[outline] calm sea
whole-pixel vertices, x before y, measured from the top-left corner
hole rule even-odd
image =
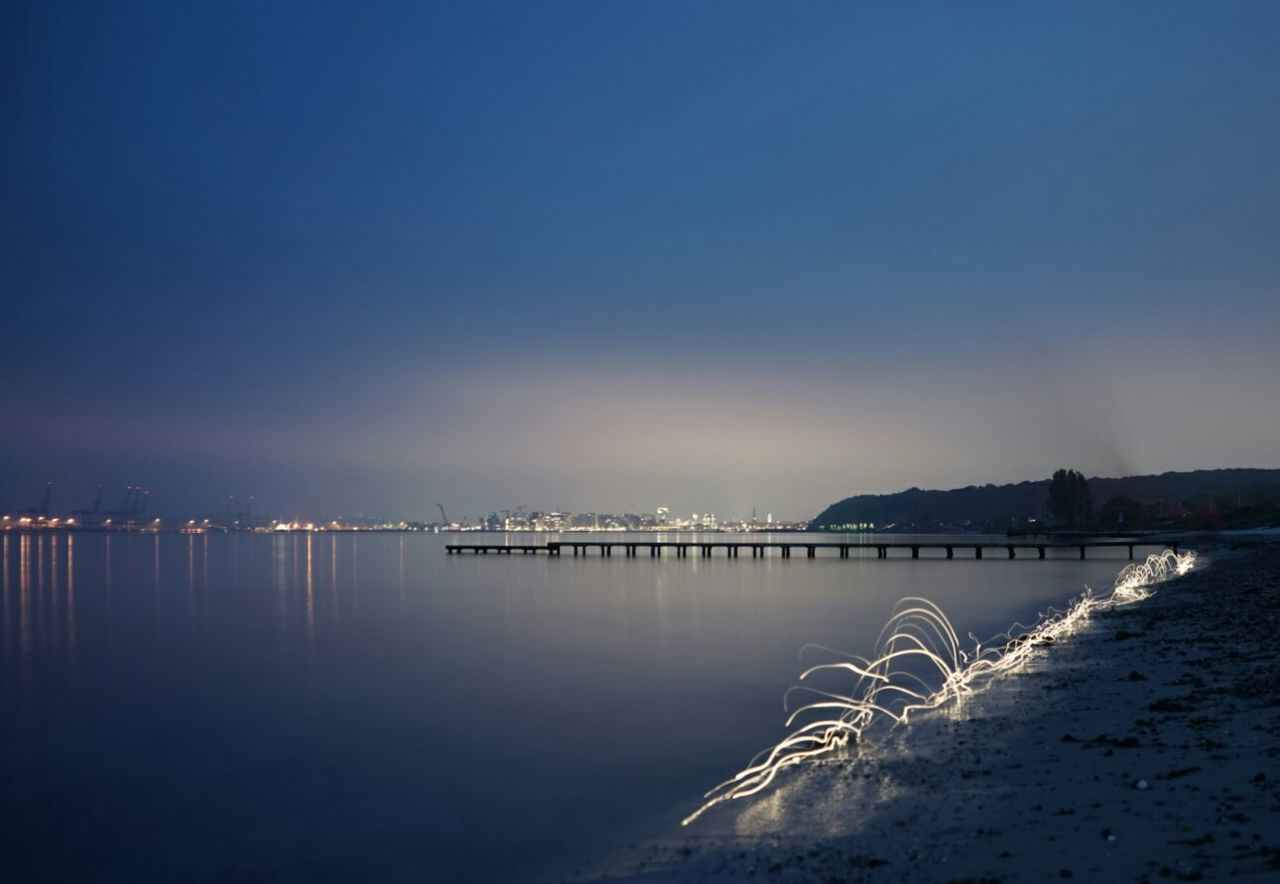
[[[1086,583],[1107,588],[1123,561],[1121,553],[1055,560],[699,559],[446,556],[443,545],[479,535],[83,535],[3,536],[0,672],[0,880],[115,881],[318,880],[497,882],[545,878],[630,840],[671,833],[703,794],[782,734],[782,695],[800,670],[796,653],[807,642],[866,653],[898,598],[921,594],[941,604],[962,634],[989,635],[1077,594]]]

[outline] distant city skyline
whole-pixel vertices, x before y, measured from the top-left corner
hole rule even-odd
[[[577,509],[542,507],[519,504],[473,512],[450,511],[440,501],[424,506],[419,513],[390,515],[373,512],[338,512],[325,508],[303,512],[276,511],[269,500],[259,500],[256,495],[229,495],[215,505],[184,510],[165,509],[162,497],[153,494],[153,489],[140,485],[123,486],[118,496],[104,484],[97,487],[90,498],[78,502],[55,497],[56,483],[46,482],[40,486],[36,495],[22,505],[0,507],[0,517],[14,525],[48,521],[65,526],[110,523],[147,523],[157,516],[173,521],[201,520],[223,525],[241,521],[266,524],[274,521],[320,523],[333,518],[351,521],[411,521],[415,523],[499,527],[491,522],[500,519],[509,530],[530,530],[530,520],[555,520],[560,526],[537,525],[537,531],[586,526],[582,519],[635,521],[642,518],[653,524],[684,528],[703,526],[714,529],[719,523],[770,525],[802,521],[808,516],[782,519],[769,510],[761,514],[755,506],[749,514],[717,515],[714,509],[704,507],[686,513],[661,505],[637,509]]]
[[[268,527],[276,525],[381,524],[437,525],[488,529],[556,531],[588,527],[586,520],[595,520],[594,528],[623,527],[635,530],[665,526],[675,529],[759,526],[776,525],[789,528],[809,522],[823,509],[846,498],[866,493],[892,496],[908,490],[945,491],[979,487],[1006,487],[1023,483],[1048,482],[1049,476],[1023,478],[1009,483],[972,482],[941,488],[902,487],[888,492],[854,492],[833,497],[812,512],[802,514],[782,513],[752,505],[749,514],[702,506],[686,511],[663,505],[638,507],[633,503],[624,508],[582,507],[578,508],[515,504],[464,511],[437,501],[407,513],[393,514],[370,510],[342,511],[322,506],[314,509],[279,508],[255,495],[227,495],[223,500],[208,506],[183,509],[166,508],[162,497],[143,485],[125,485],[119,498],[105,485],[96,488],[91,498],[78,503],[54,496],[55,482],[42,483],[35,495],[19,506],[0,506],[0,517],[8,529],[27,524],[45,524],[52,517],[54,526],[99,527],[114,520],[115,526],[148,524],[159,515],[167,527],[177,527],[188,520],[225,527],[232,525]],[[1131,478],[1145,474],[1107,475],[1086,475],[1091,480]],[[866,522],[864,528],[875,529],[875,522]],[[1185,474],[1193,471],[1164,471]]]
[[[0,507],[28,507],[49,479],[70,509],[86,505],[98,485],[146,484],[164,512],[204,511],[234,491],[283,513],[429,514],[435,501],[473,515],[510,500],[571,509],[749,512],[753,503],[799,519],[846,495],[1040,478],[1063,466],[1098,475],[1280,465],[1280,249],[1280,114],[1277,3],[974,4],[442,4],[317,7],[312,4],[56,4],[19,1],[0,6],[0,255],[6,298],[0,402]]]

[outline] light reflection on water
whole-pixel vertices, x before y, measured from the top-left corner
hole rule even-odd
[[[524,880],[629,839],[673,831],[706,787],[781,734],[783,692],[796,677],[798,649],[809,641],[857,652],[868,648],[898,597],[924,594],[944,606],[960,630],[988,634],[1077,594],[1085,583],[1107,586],[1123,562],[1118,554],[1081,561],[807,559],[446,557],[442,546],[466,535],[79,535],[3,536],[0,684],[6,711],[0,721],[0,831],[7,832],[0,879],[97,880],[109,868],[122,880],[206,880],[255,876],[474,881]],[[749,810],[761,821],[769,817],[768,801]]]

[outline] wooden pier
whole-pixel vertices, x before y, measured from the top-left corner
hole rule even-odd
[[[1059,543],[1013,543],[993,541],[897,542],[733,541],[704,541],[576,540],[547,542],[539,545],[499,544],[450,544],[445,546],[447,554],[512,554],[561,556],[566,549],[575,557],[594,553],[601,557],[612,557],[616,550],[622,557],[637,557],[644,550],[649,557],[661,558],[665,552],[679,558],[694,556],[710,558],[720,549],[727,558],[738,558],[742,550],[750,550],[751,558],[766,558],[773,551],[776,557],[790,559],[798,549],[808,558],[817,558],[819,551],[833,550],[841,559],[849,559],[851,551],[864,552],[874,550],[877,559],[902,558],[921,559],[923,552],[938,552],[942,554],[924,557],[952,559],[959,558],[982,560],[985,552],[1005,553],[1006,559],[1029,558],[1032,550],[1041,561],[1051,552],[1070,550],[1084,560],[1088,549],[1126,549],[1129,560],[1134,558],[1135,548],[1179,549],[1179,541],[1152,539],[1116,541],[1079,541]],[[957,556],[957,551],[971,554]]]

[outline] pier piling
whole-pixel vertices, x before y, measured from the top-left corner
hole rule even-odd
[[[920,559],[923,549],[940,549],[948,560],[955,559],[955,547],[973,548],[975,560],[982,560],[986,549],[1004,549],[1009,560],[1016,559],[1019,549],[1035,550],[1039,561],[1048,558],[1048,549],[1075,549],[1084,561],[1090,548],[1114,548],[1123,551],[1131,561],[1140,547],[1170,548],[1176,553],[1183,544],[1173,541],[1127,539],[1056,543],[965,542],[861,542],[839,541],[826,542],[758,541],[644,541],[628,539],[619,541],[553,541],[542,544],[499,543],[447,544],[444,550],[450,555],[466,552],[475,555],[512,555],[518,552],[528,556],[542,552],[559,557],[567,545],[574,558],[587,556],[589,549],[598,547],[601,557],[611,557],[616,547],[625,558],[636,558],[641,547],[648,549],[651,558],[663,558],[663,550],[673,550],[676,558],[689,558],[690,547],[697,548],[700,558],[712,558],[717,547],[724,548],[726,558],[739,558],[742,548],[749,548],[753,559],[765,559],[770,549],[777,549],[780,558],[791,559],[794,549],[804,549],[806,559],[816,559],[820,550],[831,549],[839,559],[850,559],[852,550],[874,550],[877,559],[888,559],[891,550],[909,550],[912,559]]]

